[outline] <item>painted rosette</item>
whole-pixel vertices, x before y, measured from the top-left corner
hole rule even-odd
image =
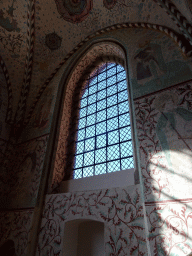
[[[47,35],[46,34],[45,41],[45,45],[51,50],[56,50],[60,48],[62,40],[62,38],[58,36],[54,31],[53,33],[51,33]]]
[[[57,7],[57,9],[62,18],[67,21],[74,23],[79,23],[86,19],[89,14],[90,10],[91,11],[93,4],[93,0],[55,0]]]
[[[105,8],[110,9],[108,10],[113,9],[117,2],[117,0],[104,0],[103,3]]]

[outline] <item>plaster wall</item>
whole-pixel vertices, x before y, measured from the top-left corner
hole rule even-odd
[[[148,238],[150,245],[151,255],[166,255],[184,255],[189,254],[192,250],[191,236],[192,230],[192,213],[191,202],[192,204],[191,191],[192,187],[191,180],[192,158],[191,152],[192,144],[192,119],[191,102],[192,98],[191,89],[192,83],[188,82],[174,86],[165,90],[145,96],[135,100],[135,111],[137,127],[137,133],[139,142],[140,164],[145,203],[149,234]]]
[[[163,255],[174,255],[175,250],[180,250],[183,255],[191,251],[190,232],[191,226],[190,222],[191,216],[190,206],[191,202],[190,192],[191,188],[190,177],[191,155],[191,137],[190,124],[191,100],[191,59],[184,56],[174,42],[162,33],[143,29],[124,29],[113,32],[107,33],[98,37],[99,40],[108,39],[117,41],[123,45],[126,50],[129,78],[129,84],[132,88],[131,93],[134,100],[136,117],[138,143],[139,147],[137,150],[140,155],[140,167],[141,185],[144,189],[145,203],[147,211],[149,237],[152,255],[158,251]],[[25,128],[17,145],[12,145],[7,158],[11,165],[11,173],[1,172],[6,178],[1,187],[4,197],[1,206],[10,208],[29,207],[34,207],[38,191],[49,136],[52,122],[57,92],[62,75],[69,75],[68,66],[76,60],[77,56],[82,54],[94,40],[90,40],[87,44],[64,65],[61,72],[52,81],[44,92],[40,101],[36,103],[34,116]],[[161,105],[161,100],[166,102],[169,96],[159,96],[165,94],[177,95],[172,100],[174,106],[166,112]],[[15,174],[18,181],[12,190],[8,178]],[[179,108],[186,110],[189,117],[182,117]],[[39,253],[44,250],[40,240]],[[1,144],[4,153],[5,145],[4,140]],[[36,164],[33,165],[35,153],[37,159]],[[181,90],[170,87],[182,83],[177,87]],[[163,116],[168,113],[168,120]],[[36,166],[32,173],[32,166]],[[163,130],[163,135],[158,132]],[[140,73],[139,67],[143,67]],[[181,188],[175,185],[179,183]],[[167,88],[167,92],[158,90],[165,90]],[[43,72],[39,70],[39,75]],[[141,116],[145,116],[144,121]],[[51,229],[47,226],[46,230]],[[183,83],[188,80],[188,83]]]
[[[104,241],[105,255],[117,254],[118,255],[130,255],[135,252],[137,254],[146,254],[146,238],[144,221],[143,208],[140,192],[140,185],[126,187],[100,190],[76,192],[61,194],[57,194],[47,195],[43,214],[36,255],[52,255],[57,254],[62,255],[62,251],[64,250],[64,224],[73,220],[94,220],[103,222],[105,227],[104,232]]]
[[[1,218],[0,227],[0,246],[4,244],[4,242],[5,242],[10,239],[14,242],[16,255],[25,256],[27,256],[27,248],[29,241],[29,236],[31,228],[33,216],[33,209],[22,210],[20,209],[21,210],[7,211],[0,211],[0,220]]]

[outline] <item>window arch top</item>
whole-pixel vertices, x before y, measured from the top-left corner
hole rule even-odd
[[[92,72],[84,85],[80,101],[78,126],[76,140],[76,147],[74,167],[74,177],[75,179],[123,170],[127,169],[134,168],[133,153],[129,107],[126,77],[126,72],[122,66],[111,62],[107,62],[99,66]]]

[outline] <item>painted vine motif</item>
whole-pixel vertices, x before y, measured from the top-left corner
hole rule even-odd
[[[151,245],[151,251],[152,255],[166,256],[177,255],[189,255],[192,251],[191,235],[192,214],[191,210],[191,206],[184,203],[179,204],[167,204],[152,206],[147,206],[147,215],[149,226],[149,240]]]
[[[190,83],[180,86],[160,92],[153,96],[149,96],[135,101],[135,109],[137,124],[137,130],[140,146],[140,152],[141,168],[144,182],[146,201],[152,201],[177,198],[181,196],[181,198],[190,197],[190,190],[187,185],[185,190],[178,190],[177,186],[175,186],[175,182],[180,182],[180,186],[186,186],[186,182],[185,178],[190,177],[191,170],[192,130],[192,113],[191,109],[192,105],[192,92]]]
[[[181,87],[177,89],[178,94],[181,96],[181,99],[179,103],[180,106],[185,106],[186,103],[186,105],[188,110],[192,110],[192,86],[189,84],[187,84],[183,87]]]
[[[3,202],[10,207],[10,205],[15,206],[26,207],[26,202],[28,206],[33,202],[33,204],[37,196],[41,175],[47,144],[48,139],[48,135],[46,135],[28,142],[21,144],[17,146],[17,151],[15,151],[15,145],[8,145],[4,153],[6,157],[7,161],[2,161],[2,171],[0,177],[0,190],[2,197]],[[0,205],[3,207],[8,207],[5,205]],[[13,162],[12,158],[15,159]],[[9,172],[6,171],[9,170]]]
[[[20,52],[21,47],[23,40],[23,35],[21,33],[17,33],[15,36],[15,34],[11,35],[13,34],[6,34],[8,33],[4,30],[6,29],[0,29],[0,41],[5,49],[7,49],[10,53],[17,54]]]
[[[145,255],[145,234],[143,220],[143,209],[140,202],[140,197],[138,189],[132,188],[131,192],[127,189],[119,190],[121,189],[106,190],[72,193],[56,195],[51,195],[47,197],[45,208],[43,215],[42,227],[40,231],[37,251],[37,255],[61,255],[62,240],[63,234],[64,222],[74,219],[78,219],[85,218],[97,220],[104,222],[106,225],[107,238],[105,244],[106,255],[115,255],[119,256],[128,255]]]
[[[16,1],[17,0],[13,0],[11,6],[8,6],[7,10],[1,9],[0,10],[0,26],[5,29],[9,32],[16,31],[16,32],[20,32],[20,28],[18,28],[18,24],[16,20],[15,18],[14,20],[14,12],[16,9],[15,7],[14,9],[14,4]]]
[[[25,256],[27,252],[27,247],[29,235],[31,228],[31,223],[33,215],[33,210],[28,210],[24,211],[4,212],[0,212],[0,245],[1,245],[6,241],[9,239],[13,240],[15,245],[16,255]]]
[[[157,122],[158,112],[152,105],[156,97],[152,97],[150,98],[146,98],[142,101],[136,101],[135,103],[136,107],[135,110],[137,125],[138,136],[140,144],[140,148],[141,166],[142,173],[144,180],[145,193],[146,197],[147,197],[153,193],[157,195],[158,198],[161,198],[162,193],[163,189],[168,191],[168,187],[169,183],[168,179],[163,171],[163,170],[167,168],[165,155],[161,153],[161,146],[158,138],[156,134],[156,130]]]

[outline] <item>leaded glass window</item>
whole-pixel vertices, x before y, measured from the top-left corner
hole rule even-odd
[[[75,179],[113,172],[127,169],[134,168],[133,152],[131,132],[131,128],[126,77],[126,72],[122,66],[114,63],[105,63],[100,66],[89,76],[80,101],[79,119],[76,142],[76,148],[74,170],[74,179]]]

